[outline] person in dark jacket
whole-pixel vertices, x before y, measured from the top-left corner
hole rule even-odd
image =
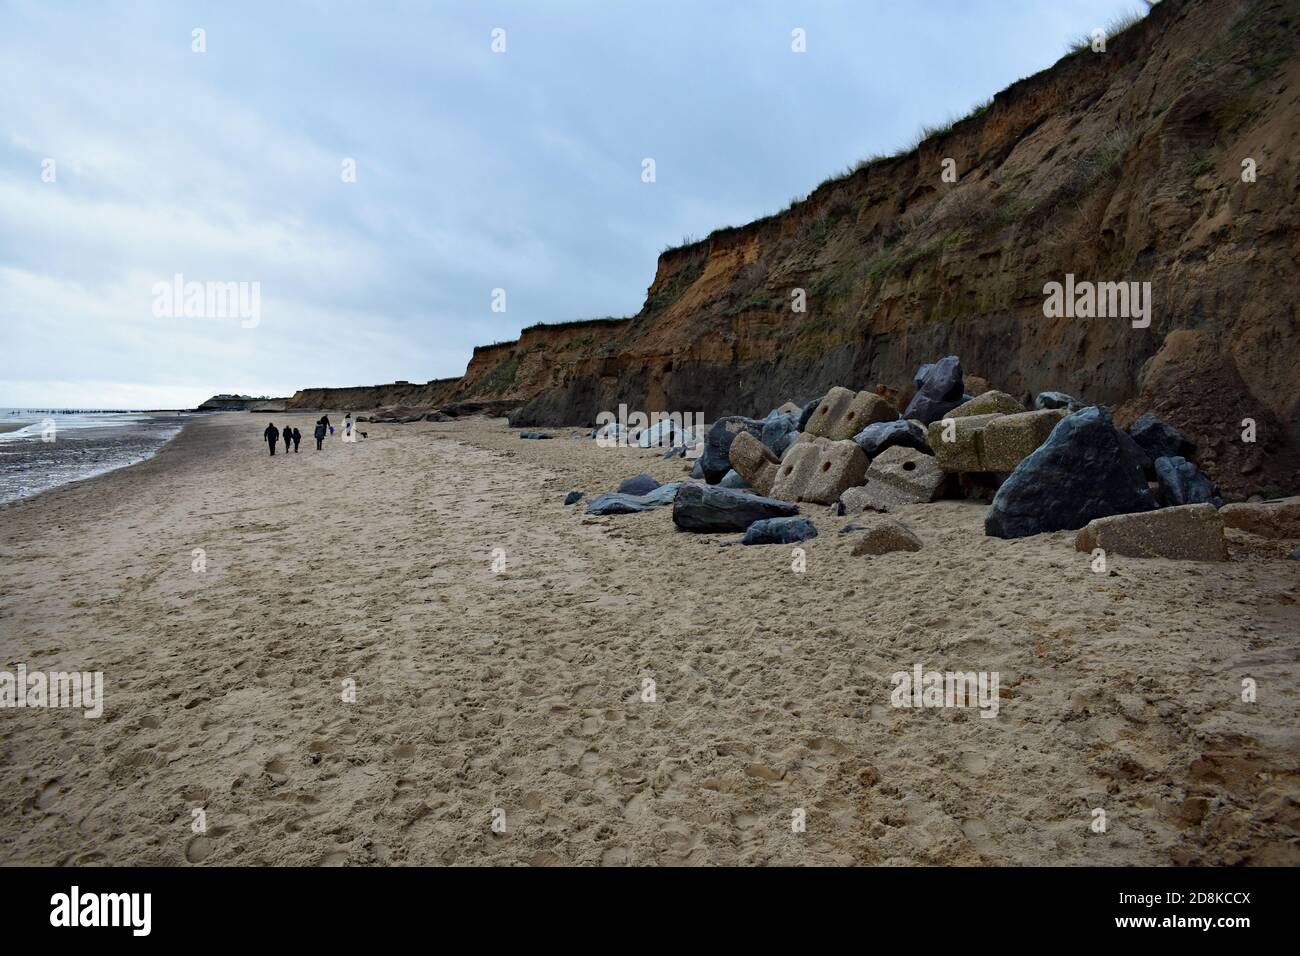
[[[295,426],[292,430],[292,437],[294,453],[298,453],[300,441],[302,436],[300,430]]]
[[[276,445],[280,435],[279,430],[271,422],[264,431],[264,440],[268,443],[271,457],[275,455]]]
[[[326,426],[322,421],[318,421],[315,426],[314,435],[317,450],[321,450],[322,446],[322,442],[326,435]]]
[[[292,430],[287,424],[283,429],[282,435],[285,449],[285,454],[289,453],[292,442]]]

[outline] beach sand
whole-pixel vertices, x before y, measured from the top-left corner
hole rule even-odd
[[[899,511],[925,543],[922,552],[855,558],[827,508],[806,506],[822,535],[805,543],[807,572],[792,572],[792,547],[718,547],[738,537],[676,533],[670,510],[595,519],[560,503],[571,488],[597,493],[642,470],[662,480],[684,478],[683,463],[647,450],[598,448],[591,440],[522,441],[499,420],[364,426],[368,439],[314,451],[310,415],[230,414],[194,421],[152,460],[0,509],[0,668],[103,670],[107,705],[100,720],[67,710],[0,710],[0,862],[34,864],[1044,864],[1297,863],[1300,566],[1233,532],[1234,561],[1220,565],[1111,557],[1109,574],[1095,574],[1069,532],[1007,542],[982,535],[983,506],[949,501]],[[999,673],[1000,710],[891,708],[891,673],[924,668]],[[301,453],[270,458],[259,439],[268,418],[304,431]],[[1258,681],[1258,703],[1241,702],[1244,677]],[[1094,809],[1105,810],[1106,831],[1093,833]],[[191,570],[196,548],[205,550],[206,571]],[[345,680],[355,682],[355,704],[341,700]]]

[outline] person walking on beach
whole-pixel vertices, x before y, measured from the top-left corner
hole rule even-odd
[[[275,456],[276,446],[280,433],[274,424],[270,422],[264,432],[264,440],[269,444],[269,452],[271,456]]]
[[[318,421],[315,426],[314,435],[317,451],[321,450],[323,440],[326,435],[326,426],[322,421]]]
[[[292,442],[292,430],[289,425],[284,426],[282,434],[286,456],[289,453]]]
[[[292,430],[292,437],[294,453],[298,453],[300,441],[302,436],[300,430],[295,426]]]
[[[353,425],[350,412],[345,414],[344,425],[344,441],[352,441],[353,437],[352,433]]]

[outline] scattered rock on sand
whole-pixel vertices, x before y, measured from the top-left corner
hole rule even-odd
[[[681,483],[670,483],[659,487],[644,495],[633,495],[618,493],[608,493],[597,496],[589,501],[586,510],[587,515],[611,515],[637,513],[672,504],[679,489],[683,487],[698,487]]]
[[[865,427],[876,422],[892,421],[898,418],[898,411],[888,401],[875,393],[864,391],[856,393],[849,389],[837,386],[831,389],[821,400],[819,405],[802,430],[814,436],[823,437],[836,441],[850,439]]]
[[[617,488],[617,493],[621,494],[637,496],[645,495],[660,487],[660,482],[647,474],[643,473],[623,480]]]
[[[693,532],[743,532],[756,521],[780,517],[792,517],[798,514],[798,508],[791,503],[736,490],[707,485],[685,484],[679,490],[673,504],[673,522],[682,530]]]
[[[909,447],[928,454],[933,454],[926,439],[926,432],[918,423],[904,419],[898,419],[893,421],[872,423],[852,438],[870,459],[874,459],[888,448],[898,446]]]
[[[765,519],[756,521],[748,527],[740,544],[747,545],[778,544],[790,544],[816,537],[818,533],[812,522],[805,516]]]
[[[729,453],[729,457],[732,467],[742,478],[744,483],[753,488],[760,494],[769,494],[781,462],[770,447],[746,432],[740,432],[733,441]]]
[[[704,450],[700,459],[703,477],[709,484],[717,484],[732,467],[729,458],[730,446],[739,432],[745,431],[761,441],[763,422],[742,416],[727,416],[717,420],[709,429],[704,444]]]
[[[526,439],[537,440],[550,439],[554,437],[553,435],[546,433],[531,431],[520,432],[520,439]]]
[[[986,534],[1004,538],[1015,538],[1047,532],[1078,529],[1098,517],[1154,510],[1155,505],[1140,466],[1123,443],[1107,409],[1093,405],[1066,417],[1055,428],[1046,442],[1018,465],[999,489],[985,518]]]
[[[777,471],[770,492],[773,497],[789,501],[804,501],[833,505],[847,488],[863,483],[869,462],[858,445],[851,440],[831,441],[822,440],[802,442],[792,445]]]
[[[963,382],[960,361],[957,356],[948,356],[930,366],[923,366],[918,373],[918,391],[906,408],[903,417],[917,419],[927,425],[944,417],[947,412],[961,404],[963,400]]]
[[[584,494],[582,491],[574,490],[567,494],[564,500],[564,505],[567,506],[574,504],[581,500]]]
[[[1139,557],[1210,561],[1224,561],[1228,558],[1223,521],[1215,507],[1209,504],[1193,504],[1173,507],[1138,514],[1120,514],[1093,520],[1080,530],[1076,537],[1076,549],[1088,554],[1098,547],[1110,553]]]
[[[922,542],[909,527],[893,519],[882,519],[871,524],[861,533],[854,533],[852,555],[880,555],[897,551],[906,551],[915,552],[922,549]]]
[[[1161,457],[1155,461],[1154,468],[1159,486],[1157,493],[1158,503],[1163,507],[1205,503],[1220,507],[1224,503],[1216,485],[1192,463],[1181,457]]]
[[[1227,527],[1268,538],[1300,539],[1300,495],[1270,501],[1237,503],[1224,505],[1219,512]]]

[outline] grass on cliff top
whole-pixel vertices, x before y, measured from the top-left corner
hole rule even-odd
[[[1144,19],[1146,15],[1144,10],[1133,10],[1111,19],[1104,27],[1107,42]],[[1066,52],[1071,55],[1091,50],[1092,44],[1092,37],[1090,32],[1079,35],[1069,42]]]

